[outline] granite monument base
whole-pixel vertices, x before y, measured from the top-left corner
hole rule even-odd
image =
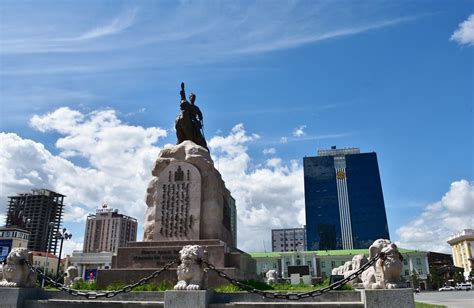
[[[246,253],[235,248],[230,247],[220,240],[182,240],[180,241],[158,241],[136,242],[129,242],[127,247],[122,247],[118,249],[117,255],[112,258],[112,269],[105,270],[105,269],[98,270],[97,277],[97,282],[100,288],[104,288],[113,283],[122,282],[127,284],[135,282],[151,274],[162,267],[169,262],[178,258],[180,249],[186,245],[201,245],[207,251],[206,260],[215,266],[218,270],[222,270],[230,276],[238,280],[256,279],[256,262]],[[153,283],[159,283],[163,281],[169,281],[176,284],[177,279],[176,270],[177,264],[176,264],[151,281]],[[228,282],[212,271],[207,272],[207,286],[210,288],[216,287],[227,283]]]

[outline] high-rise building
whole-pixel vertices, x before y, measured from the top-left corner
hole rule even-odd
[[[318,150],[317,157],[304,157],[304,174],[307,244],[309,250],[354,249],[364,249],[369,247],[375,240],[380,238],[389,239],[389,234],[382,189],[376,153],[360,153],[360,148],[353,148],[337,149],[333,147],[329,150]]]
[[[307,249],[306,228],[304,227],[302,228],[274,229],[272,229],[272,252],[298,251],[306,251]]]
[[[104,204],[101,209],[97,209],[96,214],[91,214],[87,216],[83,248],[83,252],[100,252],[104,251],[113,252],[117,252],[118,247],[124,247],[128,241],[136,241],[137,237],[137,219],[121,214],[119,214],[117,209],[108,208],[107,204]]]
[[[58,238],[52,235],[57,234],[60,228],[61,220],[63,213],[63,204],[65,195],[60,194],[46,189],[36,189],[29,193],[23,193],[16,196],[9,196],[9,201],[6,222],[6,227],[20,226],[30,232],[28,244],[28,249],[35,251],[47,252],[55,254],[58,246]]]
[[[474,229],[465,229],[460,232],[451,236],[447,242],[451,245],[454,264],[456,266],[464,269],[464,275],[467,280],[470,274],[474,269]]]

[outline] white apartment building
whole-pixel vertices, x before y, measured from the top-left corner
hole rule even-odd
[[[303,251],[307,250],[306,228],[304,227],[302,228],[276,229],[272,229],[272,252],[298,251]]]
[[[106,203],[104,204],[101,209],[97,209],[96,214],[90,214],[87,218],[83,248],[84,253],[94,252],[94,253],[106,251],[116,253],[119,247],[124,247],[128,241],[136,241],[137,237],[137,219],[121,214],[119,214],[117,209],[108,208]]]

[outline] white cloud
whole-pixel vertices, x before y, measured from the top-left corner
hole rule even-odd
[[[105,199],[109,200],[111,206],[119,209],[123,213],[142,220],[146,206],[143,199],[147,184],[150,179],[153,161],[160,149],[154,145],[160,138],[166,135],[166,131],[156,127],[145,128],[126,124],[119,121],[114,110],[101,110],[86,114],[67,108],[60,108],[53,112],[42,116],[34,116],[30,121],[31,126],[43,132],[52,131],[63,136],[56,141],[56,147],[60,150],[59,155],[54,155],[41,144],[29,139],[24,139],[14,133],[0,133],[0,174],[1,198],[6,201],[6,196],[28,191],[33,188],[48,188],[66,195],[65,222],[75,222],[85,220],[87,212],[98,207]],[[87,161],[86,167],[82,167],[72,162],[76,156]]]
[[[59,108],[53,112],[32,118],[29,125],[43,132],[54,132],[62,136],[54,143],[60,154],[54,155],[40,143],[19,136],[13,133],[0,133],[0,176],[1,198],[6,201],[6,196],[28,191],[33,188],[47,188],[67,195],[64,219],[67,228],[67,223],[83,223],[88,212],[93,212],[104,200],[108,200],[111,207],[118,208],[120,212],[138,218],[140,225],[143,220],[146,207],[143,200],[154,159],[160,150],[155,144],[167,132],[157,127],[144,128],[123,123],[118,119],[114,110],[100,110],[86,114],[67,108]],[[248,251],[263,250],[263,240],[267,249],[271,249],[270,230],[274,228],[302,226],[304,222],[303,170],[295,160],[286,163],[277,157],[270,158],[262,165],[254,166],[251,158],[248,153],[248,145],[260,138],[257,134],[250,134],[245,131],[243,124],[237,124],[227,136],[215,136],[208,141],[214,159],[219,162],[220,171],[227,186],[237,200],[238,216],[238,243],[240,248]],[[66,250],[81,249],[79,240],[68,242]],[[86,166],[73,163],[76,156],[86,161]]]
[[[267,250],[271,250],[271,229],[276,228],[300,226],[304,224],[304,198],[303,171],[301,167],[295,160],[285,164],[280,158],[270,158],[264,165],[253,168],[251,159],[247,152],[247,144],[257,138],[246,133],[243,125],[239,124],[233,128],[229,136],[212,138],[209,143],[214,160],[219,162],[219,169],[228,188],[236,200],[238,215],[238,240],[239,248],[248,251],[263,251],[264,241]]]
[[[280,139],[280,143],[287,143],[288,142],[288,138],[286,137],[281,137]]]
[[[71,256],[73,251],[76,250],[82,251],[83,247],[83,242],[84,238],[82,237],[78,237],[76,240],[73,235],[73,238],[66,240],[63,241],[63,250],[61,256],[63,259],[66,255],[70,255]]]
[[[85,40],[99,38],[105,36],[116,34],[122,31],[131,26],[135,17],[137,12],[136,8],[125,11],[121,14],[105,25],[100,27],[95,28],[84,33],[73,39],[74,40]]]
[[[276,154],[276,149],[274,148],[266,148],[261,152],[265,155],[272,155]]]
[[[451,40],[455,41],[460,44],[463,45],[463,44],[472,45],[474,44],[474,14],[471,14],[468,18],[468,19],[461,23],[460,23],[458,28],[452,35],[450,39]]]
[[[306,125],[300,125],[300,126],[294,129],[293,132],[293,136],[297,137],[301,137],[305,135],[304,129],[306,128]]]
[[[474,203],[474,185],[465,180],[460,180],[452,183],[449,191],[438,201],[425,207],[422,213],[410,222],[396,230],[399,237],[397,244],[401,247],[422,250],[443,252],[450,253],[450,247],[446,242],[449,236],[466,228],[472,228],[474,221],[473,207]]]

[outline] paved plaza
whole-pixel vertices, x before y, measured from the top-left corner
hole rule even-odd
[[[474,291],[449,291],[443,292],[433,291],[431,292],[422,292],[418,294],[415,294],[415,301],[420,302],[435,304],[444,305],[450,308],[474,308]]]

